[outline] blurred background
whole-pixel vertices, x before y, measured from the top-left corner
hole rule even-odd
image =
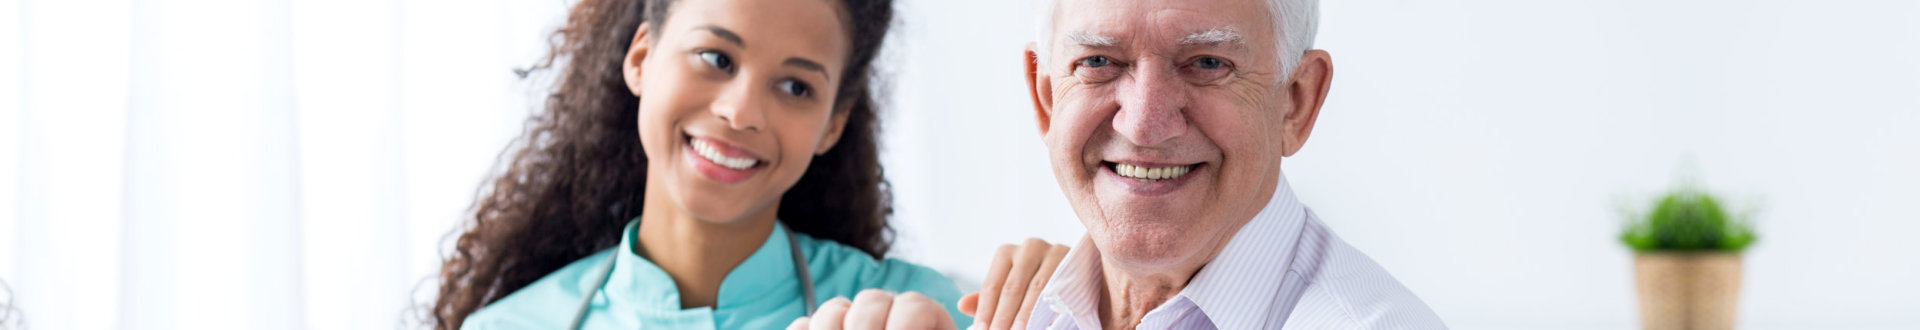
[[[1317,48],[1330,50],[1336,67],[1332,91],[1309,146],[1284,164],[1294,189],[1340,237],[1367,253],[1458,329],[1624,329],[1638,326],[1630,251],[1617,240],[1626,209],[1643,208],[1684,171],[1754,215],[1760,241],[1747,251],[1739,321],[1750,329],[1920,329],[1920,106],[1920,4],[1913,1],[1436,1],[1324,0]],[[440,253],[503,149],[539,104],[550,80],[512,74],[538,60],[570,3],[563,0],[0,0],[0,274],[5,326],[44,329],[417,329],[419,314],[408,307],[432,300]],[[900,21],[883,61],[892,77],[884,161],[896,192],[897,256],[947,272],[966,289],[976,287],[995,246],[1035,236],[1072,245],[1084,231],[1054,184],[1020,75],[1020,47],[1033,36],[1032,9],[1026,0],[902,0]]]

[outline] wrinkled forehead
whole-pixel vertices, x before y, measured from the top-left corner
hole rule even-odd
[[[1274,45],[1276,41],[1275,25],[1265,0],[1152,0],[1130,1],[1094,0],[1058,0],[1053,11],[1053,24],[1049,38],[1056,47],[1085,46],[1123,46],[1129,44],[1168,46],[1204,43],[1227,43],[1248,46]]]

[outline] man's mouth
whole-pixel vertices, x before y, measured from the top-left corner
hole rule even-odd
[[[1143,182],[1152,182],[1176,179],[1188,174],[1200,164],[1193,164],[1155,167],[1108,162],[1104,164],[1116,174],[1128,178],[1139,180]]]

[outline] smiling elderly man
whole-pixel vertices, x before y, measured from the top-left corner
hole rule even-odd
[[[1332,65],[1328,52],[1311,49],[1317,17],[1314,0],[1037,0],[1050,3],[1041,13],[1038,46],[1029,46],[1027,77],[1055,177],[1087,230],[1087,236],[1062,263],[1045,286],[1027,324],[1035,329],[1168,328],[1191,329],[1421,329],[1445,327],[1428,307],[1367,256],[1342,241],[1295,198],[1282,173],[1282,158],[1298,152],[1307,141],[1330,85]]]

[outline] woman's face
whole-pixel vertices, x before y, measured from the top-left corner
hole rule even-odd
[[[776,215],[780,197],[799,180],[814,156],[826,152],[837,140],[846,120],[844,112],[836,112],[833,105],[850,44],[836,4],[827,0],[682,0],[674,3],[665,25],[655,27],[643,26],[623,65],[628,85],[640,98],[638,128],[648,161],[649,195],[663,192],[684,211],[701,220],[724,223]]]

